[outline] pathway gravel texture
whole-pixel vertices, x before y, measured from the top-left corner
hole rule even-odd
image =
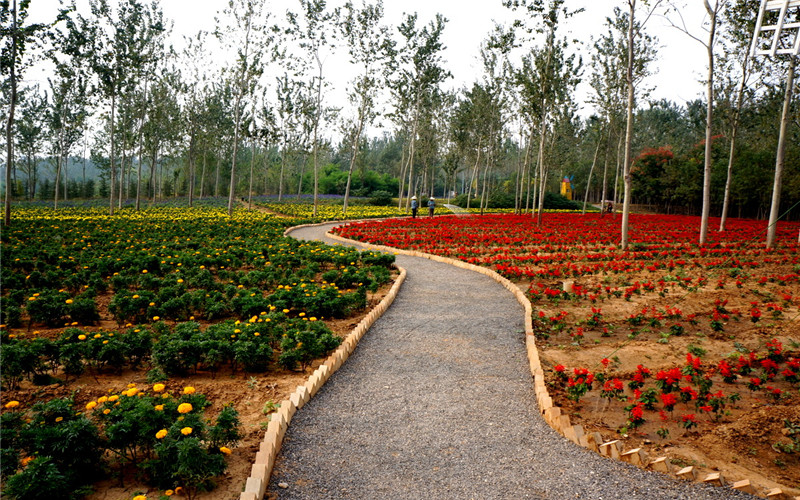
[[[307,405],[298,411],[290,424],[269,487],[268,496],[283,499],[648,499],[675,498],[690,499],[753,498],[729,489],[690,484],[603,457],[577,446],[554,432],[539,415],[524,343],[523,309],[510,292],[486,276],[422,258],[398,256],[397,264],[407,269],[407,278],[393,305],[367,332],[350,358]],[[293,230],[291,237],[329,241],[323,235],[335,224],[313,228]]]

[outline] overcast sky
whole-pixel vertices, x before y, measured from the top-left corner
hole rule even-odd
[[[457,88],[468,86],[480,78],[482,71],[478,57],[480,43],[491,30],[495,21],[508,24],[516,14],[503,7],[501,0],[384,0],[385,22],[394,26],[400,23],[403,13],[419,12],[420,22],[429,22],[438,11],[448,19],[444,34],[446,68],[454,75],[446,86]],[[699,97],[703,91],[701,81],[706,67],[705,47],[667,24],[665,20],[654,16],[646,26],[646,30],[659,39],[659,59],[651,66],[655,74],[647,84],[655,89],[651,96],[655,99],[665,98],[681,104]],[[161,5],[166,17],[174,21],[173,40],[176,45],[181,45],[182,35],[194,35],[200,30],[213,30],[215,13],[228,4],[226,0],[161,0]],[[586,8],[585,12],[577,15],[563,25],[562,33],[588,44],[591,38],[604,32],[603,23],[615,6],[626,8],[627,2],[623,0],[566,0],[570,8]],[[58,7],[58,0],[32,0],[29,9],[29,22],[40,22],[53,18]],[[702,23],[708,18],[700,0],[686,0],[687,6],[683,12],[688,26],[700,34]],[[332,78],[335,88],[329,95],[331,102],[343,99],[343,82],[336,82],[344,76],[338,62],[334,60]],[[296,0],[267,0],[268,7],[280,17],[289,8],[296,8]],[[30,70],[26,80],[46,82],[44,70]],[[572,48],[583,53],[585,65],[591,60],[586,47],[576,44]],[[578,101],[584,101],[588,93],[588,85],[584,84],[579,88]],[[582,104],[581,115],[587,116],[593,112],[589,104]],[[88,4],[87,0],[78,0],[79,6]],[[329,4],[341,3],[333,0]]]

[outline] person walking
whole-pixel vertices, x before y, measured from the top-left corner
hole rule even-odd
[[[411,202],[412,218],[416,218],[418,209],[418,203],[417,198],[416,196],[412,196]]]
[[[428,202],[429,216],[429,217],[433,217],[434,213],[435,205],[435,199],[434,197],[430,197]]]

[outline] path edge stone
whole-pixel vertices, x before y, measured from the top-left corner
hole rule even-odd
[[[297,386],[294,392],[286,399],[280,402],[280,409],[272,415],[251,468],[250,476],[246,478],[244,489],[239,498],[241,500],[262,500],[265,496],[274,465],[287,429],[295,413],[305,405],[319,390],[335,371],[339,369],[355,349],[359,341],[374,323],[378,319],[386,312],[395,299],[408,273],[404,268],[396,266],[400,273],[388,293],[358,324],[345,338],[342,342],[306,380],[303,384]],[[284,237],[296,229],[330,224],[326,222],[321,224],[307,224],[288,228],[284,233]]]

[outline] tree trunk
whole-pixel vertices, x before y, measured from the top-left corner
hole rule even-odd
[[[12,19],[11,34],[11,53],[9,62],[11,90],[10,94],[9,111],[6,124],[6,133],[7,155],[5,179],[4,223],[7,227],[10,222],[11,210],[11,171],[14,165],[13,150],[13,140],[12,133],[17,96],[16,65],[16,52],[18,35],[17,31],[17,1],[13,0],[12,5],[13,10],[11,14]]]
[[[599,151],[602,141],[598,139],[598,142],[588,177],[583,206],[582,215],[585,215],[586,211],[586,207],[588,202],[588,197],[592,174],[596,164]]]
[[[732,169],[735,153],[736,140],[737,136],[744,93],[745,84],[747,79],[749,59],[749,50],[745,52],[745,56],[743,64],[742,77],[739,87],[736,106],[731,127],[730,147],[725,188],[723,206],[719,231],[725,231],[729,208],[730,200],[730,189],[732,181]]]
[[[779,134],[772,198],[767,233],[766,247],[770,249],[774,247],[779,213],[782,173],[785,161],[786,140],[787,130],[790,119],[790,109],[793,92],[794,81],[797,56],[791,56],[786,78],[786,88]]]
[[[139,140],[138,149],[137,174],[137,182],[136,197],[135,210],[140,211],[141,189],[141,182],[143,150],[143,128],[146,111],[144,105],[142,111],[140,118]],[[147,103],[147,87],[148,81],[145,77],[144,96],[144,102]]]
[[[115,162],[115,117],[116,97],[115,93],[112,93],[111,100],[111,112],[110,135],[110,196],[109,215],[114,216],[115,183],[116,181]]]
[[[634,92],[633,79],[634,49],[634,30],[635,0],[629,0],[630,7],[628,33],[628,58],[626,72],[627,94],[625,149],[623,163],[624,196],[621,229],[621,250],[627,250],[629,237],[629,219],[631,192],[631,176],[630,172],[631,148],[633,125]]]
[[[58,209],[58,207],[60,180],[61,168],[62,170],[63,155],[59,153],[57,158],[56,165],[56,175],[54,183],[55,184],[54,195],[54,209]],[[60,136],[59,142],[63,146]],[[61,133],[63,134],[63,130]]]
[[[204,151],[203,158],[203,163],[201,171],[200,193],[199,197],[202,199],[204,196],[204,189],[205,175],[207,163],[207,151]]]
[[[710,16],[710,28],[707,49],[708,63],[707,86],[707,103],[706,116],[704,160],[703,203],[702,211],[699,244],[704,245],[707,239],[710,211],[711,168],[713,101],[714,97],[713,90],[714,64],[714,58],[713,49],[716,30],[716,21],[717,9],[712,9],[707,0],[704,0],[705,7]]]
[[[279,177],[279,187],[278,200],[279,204],[282,200],[283,190],[283,181],[286,161],[287,149],[287,140],[286,135],[284,132],[283,141],[283,145],[281,153],[281,163]]]
[[[255,132],[251,142],[251,155],[250,174],[248,196],[248,211],[252,210],[252,202],[253,182],[254,176],[255,154]]]

